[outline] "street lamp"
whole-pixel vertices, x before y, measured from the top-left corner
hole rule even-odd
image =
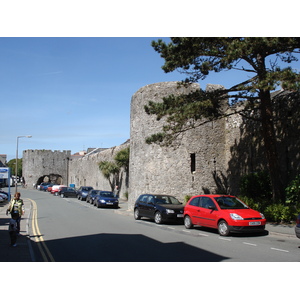
[[[17,136],[17,140],[16,155],[15,173],[15,193],[17,193],[17,179],[18,163],[18,144],[19,138],[25,138],[23,137],[29,138],[33,137],[30,135],[26,135],[28,136]]]

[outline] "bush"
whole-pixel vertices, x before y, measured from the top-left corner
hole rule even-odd
[[[184,205],[187,203],[192,196],[190,195],[186,195],[184,198]]]
[[[290,183],[286,189],[286,198],[287,202],[295,204],[300,204],[300,175],[298,175],[294,180],[290,182]]]
[[[264,212],[263,212],[267,220],[266,221],[279,223],[280,222],[287,222],[294,221],[297,215],[297,211],[295,207],[293,206],[286,206],[282,204],[273,204],[266,207],[266,208]]]

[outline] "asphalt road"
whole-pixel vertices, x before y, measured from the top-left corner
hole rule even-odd
[[[34,211],[32,218],[37,220],[31,224],[30,232],[36,261],[77,262],[296,262],[300,260],[299,240],[295,238],[271,235],[237,235],[221,238],[215,230],[199,228],[186,230],[184,225],[172,224],[157,225],[152,221],[145,219],[137,221],[131,216],[114,213],[114,209],[99,209],[83,201],[79,201],[75,198],[61,198],[48,193],[34,190],[22,190],[22,198],[28,198],[32,200]]]

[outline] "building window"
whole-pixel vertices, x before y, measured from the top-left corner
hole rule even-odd
[[[191,173],[194,173],[196,170],[196,155],[195,153],[191,153],[190,155],[191,163]]]

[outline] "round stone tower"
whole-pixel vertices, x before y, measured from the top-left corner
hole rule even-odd
[[[175,94],[189,93],[193,90],[200,88],[198,84],[192,84],[189,88],[179,87],[177,82],[162,82],[145,86],[140,89],[132,96],[131,105],[130,159],[129,176],[130,183],[129,194],[129,209],[132,209],[135,201],[140,194],[145,193],[159,193],[168,194],[176,196],[179,200],[183,201],[185,196],[189,195],[193,195],[205,192],[215,192],[219,187],[217,182],[219,175],[225,172],[224,161],[225,163],[225,121],[209,122],[204,125],[186,132],[178,142],[176,147],[164,147],[154,144],[146,144],[145,139],[152,134],[160,132],[164,124],[164,120],[157,121],[155,116],[146,114],[144,107],[149,101],[160,102],[162,98],[171,94]]]

